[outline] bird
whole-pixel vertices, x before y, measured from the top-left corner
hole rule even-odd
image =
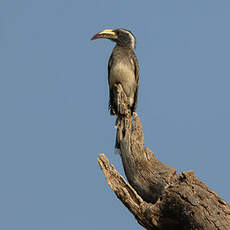
[[[108,66],[108,71],[109,97],[109,107],[111,115],[118,115],[117,106],[114,101],[115,96],[113,92],[113,88],[115,84],[121,84],[122,87],[128,99],[129,106],[132,115],[136,110],[138,97],[139,79],[139,66],[137,58],[135,54],[136,40],[135,36],[133,35],[131,31],[121,28],[117,29],[106,29],[94,35],[91,40],[102,38],[108,39],[116,43],[116,44],[109,59]]]

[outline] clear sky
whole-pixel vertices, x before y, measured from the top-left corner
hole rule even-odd
[[[91,1],[57,0],[0,0],[0,185],[0,230],[25,230],[128,229],[142,229],[129,212],[116,197],[108,186],[96,161],[98,154],[104,152],[118,170],[124,175],[120,158],[112,152],[115,140],[114,117],[109,116],[108,107],[107,62],[114,44],[106,40],[89,41],[94,34],[104,29],[121,27],[131,30],[137,38],[137,47],[136,52],[140,65],[140,82],[138,113],[142,119],[146,143],[161,161],[182,171],[193,169],[198,177],[225,200],[230,203],[229,171],[230,153],[230,25],[230,0],[196,0],[191,1],[165,0],[140,1],[122,0],[113,1],[103,0]]]

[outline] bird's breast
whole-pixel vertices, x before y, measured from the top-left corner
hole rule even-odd
[[[114,84],[119,83],[121,84],[125,92],[128,97],[133,95],[135,91],[136,86],[135,75],[134,71],[132,68],[132,66],[125,63],[120,62],[112,65],[110,70],[109,81],[110,88],[112,88]]]

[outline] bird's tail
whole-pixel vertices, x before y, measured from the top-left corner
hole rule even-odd
[[[121,155],[120,144],[120,143],[117,139],[118,134],[118,130],[117,132],[115,144],[115,146],[114,153],[120,155]]]
[[[114,152],[116,155],[121,155],[121,153],[120,149],[116,148],[115,147]]]
[[[121,154],[120,145],[120,130],[118,129],[119,123],[118,125],[119,121],[119,118],[117,117],[115,125],[116,131],[117,129],[116,133],[115,148],[114,152],[115,154],[119,154],[120,155]]]

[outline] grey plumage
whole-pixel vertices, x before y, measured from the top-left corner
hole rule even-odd
[[[117,107],[114,103],[114,99],[115,95],[113,95],[112,90],[114,84],[120,83],[128,99],[131,112],[132,113],[136,111],[139,82],[139,68],[137,59],[134,51],[135,47],[135,43],[136,43],[134,35],[129,31],[124,29],[117,29],[115,30],[105,30],[95,35],[92,39],[102,38],[106,38],[116,42],[116,46],[114,48],[109,60],[108,67],[108,80],[110,91],[110,95],[109,106],[111,115],[117,115]]]
[[[112,89],[114,85],[114,84],[119,83],[121,84],[124,91],[129,100],[129,104],[132,114],[135,110],[136,111],[139,82],[139,71],[137,59],[133,50],[129,48],[129,49],[116,45],[113,51],[109,60],[108,69],[108,79],[110,90],[110,111],[112,115],[116,114],[116,105],[113,105],[114,99],[113,100],[114,95],[112,93]]]

